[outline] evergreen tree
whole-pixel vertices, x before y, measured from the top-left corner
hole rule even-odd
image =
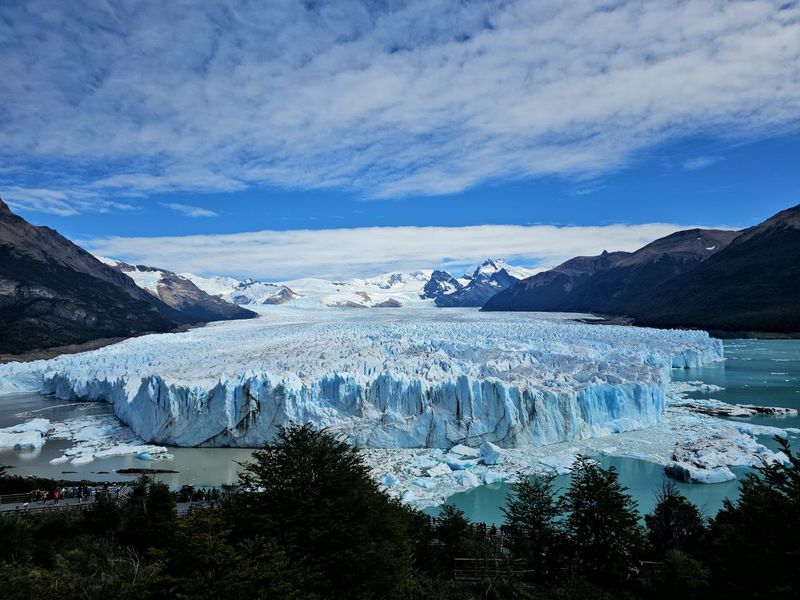
[[[283,551],[276,542],[257,537],[236,545],[231,542],[229,529],[223,519],[221,512],[213,509],[194,509],[179,523],[170,546],[158,555],[163,562],[163,575],[152,582],[149,592],[153,598],[166,597],[180,599],[206,598],[212,599],[244,598],[251,600],[279,598],[289,600],[306,597],[298,592],[295,577],[299,574],[289,564]]]
[[[647,529],[647,538],[649,549],[655,557],[660,557],[670,550],[676,550],[686,553],[693,553],[697,548],[705,529],[699,509],[682,495],[674,483],[668,481],[663,484],[656,497],[657,502],[652,513],[644,517]]]
[[[574,552],[575,566],[587,576],[596,580],[610,582],[622,580],[626,577],[641,543],[642,537],[636,503],[626,492],[627,488],[621,485],[615,468],[604,469],[595,461],[580,455],[572,469],[571,485],[564,497],[565,507],[568,512],[566,525]]]
[[[781,438],[776,438],[782,452],[787,458],[787,464],[776,462],[756,467],[756,472],[747,475],[741,484],[740,496],[735,503],[726,500],[723,507],[711,523],[709,534],[711,540],[707,553],[711,566],[715,586],[730,597],[743,598],[799,598],[800,592],[800,454],[792,451],[787,441]]]
[[[678,550],[671,549],[666,551],[658,564],[644,570],[640,575],[640,581],[645,598],[671,600],[678,598],[682,600],[704,599],[709,597],[710,582],[708,569],[698,560]]]
[[[511,549],[515,557],[526,559],[537,577],[547,576],[558,562],[562,544],[563,528],[560,521],[563,510],[562,504],[557,498],[553,485],[554,475],[527,477],[520,475],[512,487],[512,493],[507,496],[506,505],[502,510],[506,518],[506,524],[511,540]]]
[[[160,548],[165,546],[171,538],[177,524],[177,518],[175,497],[166,484],[152,481],[146,477],[142,477],[136,484],[130,497],[126,500],[122,509],[122,528],[121,539],[122,543],[131,545],[141,551],[147,548]]]
[[[407,531],[407,510],[381,490],[357,450],[324,431],[317,431],[307,425],[281,429],[274,440],[253,454],[253,462],[246,464],[240,476],[240,493],[234,495],[229,514],[234,527],[233,535],[241,539],[250,539],[256,536],[277,540],[295,568],[301,570],[307,578],[309,590],[325,597],[350,598],[391,598],[399,593],[408,575],[410,548]]]

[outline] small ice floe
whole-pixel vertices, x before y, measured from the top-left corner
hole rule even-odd
[[[459,455],[449,454],[445,456],[446,464],[454,471],[459,471],[472,468],[476,466],[478,461],[476,459],[472,460],[462,459]]]
[[[665,467],[665,471],[670,477],[687,483],[706,484],[722,483],[736,479],[735,475],[729,468],[725,466],[710,468],[699,468],[691,464],[679,462],[673,462]]]
[[[484,442],[480,447],[479,451],[480,461],[486,465],[497,465],[503,462],[504,453],[502,449],[496,445],[490,442]]]
[[[758,415],[781,416],[797,416],[797,410],[793,408],[768,406],[763,406],[748,404],[732,404],[713,399],[701,400],[694,400],[684,399],[677,402],[676,405],[684,407],[699,413],[713,416],[730,417],[739,417],[744,418]]]
[[[407,504],[412,505],[416,505],[418,498],[414,491],[408,490],[402,495],[401,501]]]
[[[409,463],[410,467],[416,467],[422,469],[429,469],[439,464],[439,462],[428,457],[424,456],[413,457]]]
[[[485,471],[483,474],[483,483],[487,485],[503,482],[511,478],[510,474],[502,472]]]
[[[559,475],[568,474],[576,461],[577,457],[575,453],[568,453],[559,455],[544,457],[539,459],[539,463],[544,466],[548,470],[553,471]]]
[[[99,459],[116,456],[131,455],[145,461],[171,460],[172,456],[165,447],[146,444],[127,427],[116,418],[110,415],[93,415],[75,418],[52,424],[50,438],[72,441],[73,445],[64,451],[63,456],[50,460],[51,464],[63,464],[67,462],[73,465],[84,465]]]
[[[476,475],[470,471],[459,471],[455,473],[455,479],[458,484],[464,487],[474,487],[480,485],[480,481]]]
[[[739,426],[722,429],[691,440],[686,440],[676,444],[672,457],[673,461],[665,466],[666,473],[671,477],[685,482],[710,484],[730,481],[736,478],[734,473],[730,470],[729,466],[752,466],[764,463],[784,462],[787,458],[782,453],[773,451],[757,441],[756,436],[767,431],[773,433],[782,431],[774,428],[760,428],[756,426]]]
[[[28,421],[24,423],[1,429],[0,430],[0,448],[6,448],[22,450],[28,450],[41,448],[45,444],[47,435],[50,429],[50,421],[46,419],[39,418]]]
[[[470,458],[477,458],[480,454],[480,450],[471,447],[459,444],[452,447],[449,451],[450,454],[456,455],[461,457]]]
[[[398,481],[397,477],[391,473],[387,473],[381,480],[381,484],[388,488],[392,488],[397,485]]]
[[[430,477],[419,477],[413,480],[413,484],[424,489],[429,490],[433,489],[436,485],[435,481]]]
[[[438,463],[432,467],[427,470],[427,475],[430,477],[435,477],[443,475],[447,475],[453,472],[449,465],[445,463]]]

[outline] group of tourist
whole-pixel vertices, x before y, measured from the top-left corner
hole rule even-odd
[[[90,497],[95,495],[95,488],[85,485],[56,488],[55,490],[43,490],[39,489],[31,491],[31,502],[41,502],[46,506],[49,502],[54,505],[58,505],[62,499],[77,499],[81,502],[87,501]]]
[[[62,500],[78,500],[79,504],[92,502],[99,496],[103,495],[115,498],[119,496],[122,485],[113,484],[103,484],[102,486],[78,485],[59,487],[52,490],[42,489],[37,489],[30,492],[30,499],[16,508],[26,512],[31,508],[31,503],[41,503],[43,507],[52,506],[59,506]]]

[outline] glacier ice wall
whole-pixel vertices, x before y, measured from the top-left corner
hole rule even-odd
[[[65,399],[108,401],[116,414],[146,441],[183,446],[259,446],[283,424],[312,422],[343,434],[362,447],[449,447],[456,443],[476,444],[487,440],[507,447],[546,444],[642,428],[658,423],[663,411],[670,370],[722,359],[722,344],[703,332],[588,325],[539,316],[456,310],[397,310],[377,316],[277,309],[256,320],[221,323],[183,333],[146,336],[90,352],[50,360],[0,365],[0,391],[38,390]]]

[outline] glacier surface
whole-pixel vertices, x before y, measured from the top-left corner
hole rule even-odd
[[[352,443],[365,448],[448,448],[460,443],[474,448],[487,441],[504,448],[540,446],[650,427],[661,420],[670,370],[722,359],[722,344],[702,332],[591,325],[569,321],[558,315],[501,313],[483,313],[467,309],[397,309],[387,313],[266,307],[259,319],[216,323],[184,333],[143,336],[90,352],[61,356],[52,360],[0,365],[0,392],[39,391],[69,400],[108,401],[117,416],[146,442],[182,446],[259,446],[283,424],[311,422],[346,436]]]

